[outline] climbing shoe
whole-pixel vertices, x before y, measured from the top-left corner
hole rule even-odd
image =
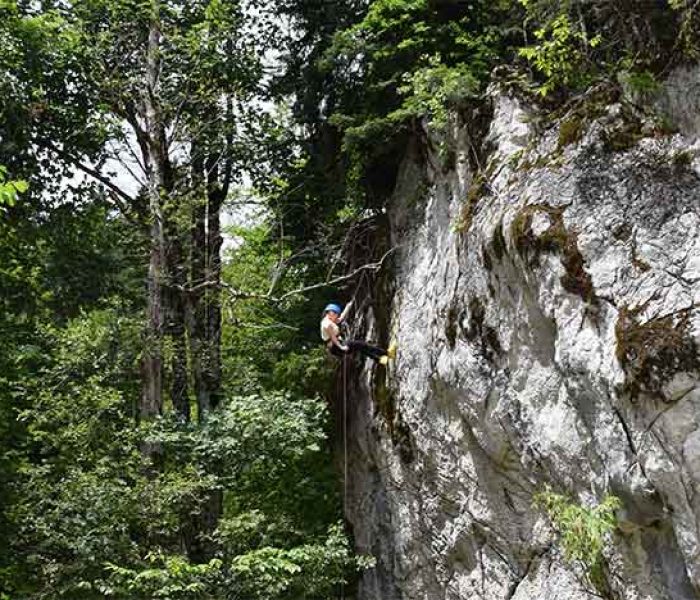
[[[384,355],[379,358],[379,363],[383,365],[387,365],[389,358],[389,356],[385,355]]]
[[[397,346],[396,342],[392,342],[389,347],[387,351],[387,358],[392,359],[396,358]]]

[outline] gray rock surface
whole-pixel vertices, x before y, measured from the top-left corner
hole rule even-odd
[[[696,139],[700,138],[700,65],[676,68],[655,94],[654,103],[658,111],[671,121],[685,137]]]
[[[609,492],[621,498],[620,524],[604,549],[608,598],[685,600],[700,598],[700,271],[700,161],[690,138],[681,134],[634,136],[624,144],[614,144],[613,132],[629,130],[629,110],[623,105],[609,105],[603,114],[581,123],[581,133],[573,141],[559,135],[567,117],[542,125],[537,112],[510,95],[493,90],[493,115],[485,139],[470,138],[468,123],[454,123],[445,147],[426,153],[407,152],[389,210],[390,244],[397,247],[392,268],[381,284],[384,294],[357,318],[369,338],[398,341],[398,358],[388,369],[358,362],[349,373],[347,516],[353,528],[358,551],[376,556],[377,565],[363,574],[358,593],[361,600],[433,600],[444,599],[581,600],[594,594],[580,567],[565,561],[557,533],[532,498],[547,485],[585,505],[595,505]],[[469,154],[476,144],[481,150],[483,182]]]

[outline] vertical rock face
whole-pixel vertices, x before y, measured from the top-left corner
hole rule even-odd
[[[367,364],[348,375],[349,472],[347,510],[359,552],[375,555],[378,565],[363,574],[358,594],[362,600],[493,599],[537,600],[590,598],[592,592],[581,569],[564,558],[559,539],[545,515],[533,505],[533,496],[548,486],[589,507],[611,493],[620,498],[619,525],[604,549],[607,597],[630,599],[700,599],[700,248],[700,161],[689,137],[659,133],[624,104],[609,104],[591,114],[574,112],[542,125],[536,112],[507,94],[493,93],[493,116],[485,139],[470,138],[469,124],[455,125],[440,151],[407,154],[388,213],[391,245],[396,247],[393,266],[381,320],[369,309],[362,315],[369,338],[398,341],[398,358],[387,370]],[[469,158],[474,148],[482,150],[480,171]]]

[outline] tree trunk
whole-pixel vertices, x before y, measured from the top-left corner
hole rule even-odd
[[[221,235],[220,218],[220,213],[224,199],[225,192],[219,181],[218,168],[214,162],[215,158],[209,160],[213,163],[208,166],[210,176],[207,194],[207,279],[211,282],[206,297],[206,331],[208,362],[205,372],[205,382],[207,394],[206,410],[216,408],[220,402],[221,388],[221,301],[220,285],[221,281],[221,248],[223,240]]]
[[[177,198],[166,133],[165,113],[161,104],[161,59],[160,0],[149,0],[152,12],[148,39],[145,84],[133,121],[147,170],[151,245],[148,276],[148,315],[142,373],[141,416],[148,420],[162,412],[164,345],[166,338],[172,351],[170,396],[175,411],[182,421],[190,420],[188,377],[192,376],[200,421],[219,404],[221,391],[221,303],[220,286],[222,265],[220,255],[222,243],[220,213],[230,182],[231,160],[227,159],[222,171],[218,164],[223,154],[231,150],[232,144],[228,135],[223,149],[218,132],[210,132],[211,138],[200,132],[192,142],[192,191],[195,201],[188,207],[191,211],[189,236],[182,224],[182,212],[174,205]],[[182,522],[182,540],[192,562],[203,562],[211,558],[216,549],[210,538],[222,514],[223,497],[220,490],[213,489],[203,496],[198,507],[190,507]],[[161,454],[157,448],[145,447],[143,453],[152,458]],[[233,111],[230,98],[227,102],[227,118],[232,118]]]
[[[162,348],[164,324],[163,286],[168,267],[167,263],[163,205],[162,199],[172,191],[172,174],[169,160],[163,115],[158,99],[161,63],[160,58],[160,0],[151,0],[152,14],[149,30],[146,64],[146,88],[142,95],[142,113],[144,117],[146,138],[144,162],[148,167],[149,216],[151,220],[147,310],[146,341],[142,365],[142,392],[140,412],[142,418],[147,419],[162,413]]]
[[[190,294],[190,320],[189,329],[191,348],[192,371],[199,416],[200,420],[220,403],[221,371],[220,346],[221,342],[221,303],[220,299],[221,263],[220,253],[222,242],[220,227],[220,212],[223,201],[223,192],[218,179],[217,154],[209,147],[207,159],[194,161],[194,172],[201,172],[201,181],[207,180],[202,192],[206,200],[195,206],[192,222],[191,255],[191,271],[190,282],[195,291]]]
[[[188,394],[188,382],[187,349],[185,331],[186,316],[185,295],[185,288],[187,283],[186,268],[186,259],[184,255],[177,225],[177,220],[170,215],[166,220],[167,241],[167,250],[166,255],[168,274],[164,292],[166,323],[165,332],[170,343],[172,355],[171,362],[172,379],[170,393],[173,407],[179,419],[184,422],[190,422],[190,406]]]
[[[142,385],[142,393],[140,407],[140,414],[142,419],[149,419],[161,413],[162,381],[162,350],[161,346],[162,332],[162,309],[161,288],[159,280],[163,265],[163,255],[160,240],[162,239],[159,220],[154,217],[151,229],[151,244],[147,284],[148,293],[147,304],[147,316],[145,340],[141,367]],[[150,210],[153,211],[153,202]]]
[[[223,511],[223,496],[221,490],[213,490],[206,496],[196,512],[190,516],[185,526],[184,539],[188,557],[192,563],[202,564],[207,562],[215,556],[216,548],[210,537],[217,527],[220,516]]]
[[[197,196],[192,215],[190,258],[190,284],[193,290],[189,296],[188,317],[188,330],[190,341],[190,351],[194,389],[198,410],[198,414],[200,419],[209,406],[204,370],[207,363],[206,348],[206,311],[205,307],[207,290],[208,285],[206,267],[206,213],[207,207],[205,199],[204,176],[204,166],[199,148],[193,147],[193,188]]]
[[[199,420],[205,419],[207,413],[216,408],[220,400],[221,374],[220,355],[221,333],[221,307],[219,286],[221,277],[221,262],[220,253],[222,241],[220,229],[220,213],[224,194],[218,180],[217,153],[207,147],[208,158],[193,160],[193,176],[207,185],[201,187],[195,184],[195,188],[202,190],[203,201],[195,205],[192,219],[190,283],[194,291],[190,295],[189,315],[188,324],[191,348],[191,360]],[[215,548],[208,538],[216,528],[223,510],[223,497],[220,490],[212,490],[207,494],[202,503],[186,525],[184,538],[190,560],[199,563],[205,562],[214,556]],[[193,148],[193,153],[198,153],[199,148]]]

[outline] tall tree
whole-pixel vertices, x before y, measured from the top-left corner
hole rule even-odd
[[[148,419],[161,413],[166,394],[183,421],[190,418],[190,385],[192,381],[200,417],[216,403],[220,385],[219,347],[220,329],[220,211],[230,187],[250,159],[250,149],[242,153],[238,141],[255,123],[242,107],[252,96],[260,79],[259,52],[245,33],[247,17],[240,3],[217,0],[150,0],[144,3],[127,0],[81,0],[71,3],[6,3],[1,7],[8,12],[7,34],[15,53],[4,65],[9,77],[21,83],[31,107],[10,135],[25,148],[32,148],[34,164],[59,164],[81,172],[103,189],[116,208],[146,232],[150,241],[147,284],[147,312],[142,363],[141,418]],[[130,174],[134,182],[125,185],[125,175]],[[187,337],[193,359],[188,361]]]

